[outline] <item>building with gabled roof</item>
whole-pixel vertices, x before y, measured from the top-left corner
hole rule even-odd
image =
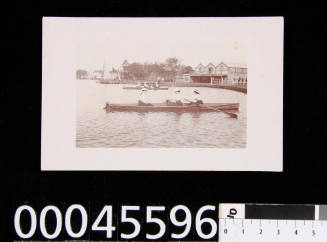
[[[204,73],[205,71],[205,66],[200,63],[201,64],[198,64],[195,68],[195,72],[198,73]]]
[[[129,65],[128,60],[127,62],[126,58],[122,64],[122,66],[123,68]]]
[[[191,74],[190,78],[191,78],[192,82],[202,83],[206,83],[222,85],[247,85],[247,65],[240,63],[229,63],[221,62],[216,65],[210,63],[205,66],[200,63],[196,68],[195,66],[195,72]]]
[[[129,65],[130,65],[128,61],[125,59],[121,66],[121,71],[120,75],[121,74],[120,78],[124,80],[132,79],[132,78],[129,74],[128,70],[127,70]]]
[[[241,68],[247,68],[247,65],[243,63],[236,63],[226,62],[222,62],[220,63],[225,63],[228,67]]]
[[[216,69],[215,65],[214,65],[211,63],[209,63],[205,68],[206,72],[209,74],[215,74],[216,73]]]

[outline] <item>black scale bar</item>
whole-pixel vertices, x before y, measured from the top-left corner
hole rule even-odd
[[[271,205],[261,204],[263,205],[257,204],[245,204],[245,219],[279,219],[284,220],[282,219],[289,220],[315,220],[315,205]]]

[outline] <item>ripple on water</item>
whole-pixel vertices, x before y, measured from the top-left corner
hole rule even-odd
[[[147,113],[127,112],[118,112],[106,113],[103,108],[105,102],[120,103],[133,103],[137,99],[138,91],[128,90],[123,90],[121,85],[101,85],[91,81],[82,80],[78,82],[77,93],[77,100],[76,143],[77,147],[154,147],[166,147],[178,148],[187,147],[234,148],[242,148],[246,147],[246,95],[241,93],[221,89],[199,88],[205,102],[240,102],[240,108],[239,117],[237,120],[230,118],[225,114],[219,112],[197,113],[152,112]],[[172,92],[172,90],[158,92],[154,91],[148,91],[150,102],[163,102]],[[182,92],[186,96],[191,93],[192,88],[182,88]]]

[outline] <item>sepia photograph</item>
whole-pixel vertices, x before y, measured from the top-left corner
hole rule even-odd
[[[160,147],[169,148],[192,147],[223,148],[246,148],[246,130],[247,62],[247,46],[238,39],[215,38],[210,32],[205,35],[178,29],[151,28],[151,22],[147,22],[137,33],[131,32],[129,25],[120,26],[119,38],[106,37],[106,33],[98,33],[105,41],[99,47],[98,35],[96,39],[89,38],[88,49],[82,43],[77,49],[76,89],[77,93],[76,146],[80,148],[133,147]],[[170,40],[165,38],[166,35],[175,37]],[[117,46],[123,47],[117,50]]]
[[[272,18],[61,18],[45,17],[43,21],[43,91],[44,123],[43,128],[51,126],[67,137],[58,143],[67,141],[69,135],[69,150],[86,158],[81,154],[110,154],[100,159],[112,158],[114,154],[125,161],[121,156],[133,156],[137,160],[147,153],[156,156],[161,153],[172,157],[175,152],[202,153],[209,155],[215,153],[209,160],[223,158],[228,152],[227,161],[234,155],[241,162],[240,152],[248,155],[250,147],[267,142],[266,148],[255,147],[258,153],[275,147],[268,146],[270,141],[279,146],[277,155],[281,156],[281,147],[271,135],[282,135],[282,67],[283,19],[278,17]],[[261,117],[253,119],[253,114],[258,115],[267,111],[268,115],[277,111],[277,122],[260,122]],[[51,109],[61,110],[64,115],[60,115],[53,119],[47,112]],[[59,101],[55,102],[49,101],[55,89],[59,90]],[[257,138],[261,124],[265,134],[265,140]],[[261,29],[272,26],[267,37],[263,35]],[[271,69],[278,76],[278,80],[263,68]],[[266,55],[267,48],[279,50]],[[107,162],[104,169],[116,169]],[[193,169],[192,166],[183,168],[178,165],[178,169]],[[60,52],[62,56],[60,59],[53,58]],[[66,51],[59,49],[59,44],[65,47]],[[258,107],[268,101],[264,108]],[[277,160],[279,168],[283,161]],[[44,141],[45,149],[50,145]],[[269,86],[265,91],[261,86]],[[61,151],[68,149],[66,145]],[[58,69],[61,64],[63,70]]]

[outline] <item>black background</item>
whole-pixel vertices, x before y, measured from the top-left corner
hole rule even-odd
[[[56,1],[19,3],[13,2],[10,7],[3,8],[5,31],[2,37],[5,41],[3,54],[1,93],[2,105],[1,123],[2,131],[2,164],[4,168],[1,172],[4,179],[2,192],[3,215],[1,216],[4,223],[2,235],[6,237],[1,241],[12,241],[13,216],[12,211],[14,206],[25,201],[33,203],[66,201],[103,202],[124,202],[140,204],[169,203],[217,204],[222,202],[299,203],[327,203],[326,195],[326,152],[327,124],[326,120],[327,68],[326,53],[327,35],[326,12],[323,6],[273,1],[239,1],[225,2],[201,0],[196,2],[182,1],[125,1],[113,0],[94,2],[60,2]],[[40,172],[41,106],[42,16],[154,16],[285,16],[284,58],[284,173],[261,172],[78,172]]]

